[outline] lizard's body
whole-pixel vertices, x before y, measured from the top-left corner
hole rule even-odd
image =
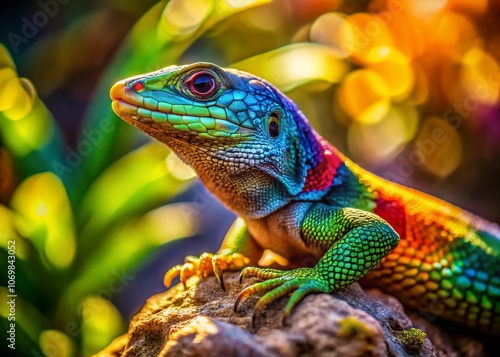
[[[299,300],[310,292],[333,292],[362,278],[399,298],[406,305],[491,332],[500,331],[500,231],[497,226],[439,199],[382,179],[358,167],[317,134],[294,104],[267,82],[242,72],[222,69],[214,65],[201,63],[182,67],[169,67],[160,71],[119,82],[111,90],[114,111],[124,119],[167,145],[195,170],[206,187],[240,217],[228,234],[217,255],[204,255],[200,259],[189,258],[185,265],[176,267],[166,274],[167,284],[179,272],[183,283],[190,275],[205,275],[213,270],[222,283],[222,269],[240,267],[244,264],[256,265],[264,250],[268,249],[286,258],[296,269],[285,271],[247,267],[242,273],[267,279],[244,290],[236,302],[255,292],[267,292],[257,305],[256,313],[272,300],[296,290],[285,310],[285,317]],[[314,268],[299,268],[311,265],[311,256],[320,259]]]

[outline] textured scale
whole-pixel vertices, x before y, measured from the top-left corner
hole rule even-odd
[[[488,332],[498,333],[500,329],[500,232],[499,227],[441,200],[382,179],[358,167],[314,131],[296,105],[267,82],[250,74],[205,63],[198,63],[186,66],[174,66],[116,83],[111,90],[114,111],[123,119],[170,147],[180,158],[193,167],[206,187],[239,216],[217,253],[187,258],[186,264],[174,267],[165,276],[166,286],[179,274],[184,284],[190,276],[204,276],[214,272],[223,288],[222,270],[250,266],[242,271],[242,277],[257,276],[264,280],[243,290],[235,303],[235,309],[244,298],[255,293],[264,294],[254,309],[254,317],[271,301],[293,292],[284,312],[285,319],[305,295],[316,292],[334,292],[361,279],[397,297],[407,306]],[[288,259],[291,270],[279,270],[256,267],[265,248]],[[200,90],[193,90],[190,78],[202,74],[206,76]],[[310,268],[312,258],[318,262]]]

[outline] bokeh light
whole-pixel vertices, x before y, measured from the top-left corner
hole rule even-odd
[[[54,330],[47,330],[42,332],[39,339],[41,348],[43,352],[46,357],[69,357],[73,356],[76,351],[76,347],[71,339],[69,339],[67,335],[60,331]]]
[[[187,2],[180,0],[173,0],[169,2],[165,8],[163,16],[164,21],[160,22],[163,26],[162,29],[164,32],[177,35],[186,36],[194,32],[213,9],[213,1],[209,0],[195,0]]]
[[[439,177],[445,177],[455,170],[462,158],[462,145],[460,137],[454,127],[440,117],[431,117],[426,119],[419,133],[416,143],[418,156],[422,163],[424,168],[433,174]]]
[[[351,72],[343,81],[338,90],[339,102],[343,110],[352,117],[355,121],[367,124],[375,123],[381,120],[384,115],[389,111],[390,105],[389,91],[384,81],[384,78],[374,71],[369,69],[362,69]]]
[[[383,167],[403,151],[408,154],[421,151],[433,130],[444,130],[447,140],[425,155],[416,167],[439,180],[448,177],[469,157],[462,154],[464,127],[484,128],[486,122],[491,123],[484,115],[493,115],[498,107],[500,70],[499,34],[491,28],[493,13],[499,10],[489,1],[472,2],[445,0],[427,1],[371,1],[366,10],[348,12],[346,2],[335,7],[335,12],[325,12],[310,21],[308,40],[331,48],[341,57],[349,68],[332,89],[334,94],[332,114],[346,127],[348,135],[348,148],[354,160],[366,163],[372,168]],[[408,123],[414,129],[407,131]]]
[[[405,106],[394,106],[375,123],[357,122],[350,126],[348,134],[348,143],[350,151],[356,155],[369,157],[376,162],[386,163],[394,159],[395,156],[401,152],[405,145],[413,139],[417,130],[418,116],[417,112],[413,107]]]
[[[70,266],[76,252],[76,241],[73,224],[71,207],[65,190],[60,180],[51,173],[42,173],[31,177],[25,180],[16,191],[12,199],[12,205],[19,215],[17,228],[21,235],[31,238],[34,244],[38,249],[44,262],[49,269],[64,269]]]
[[[299,43],[290,45],[252,57],[240,62],[234,63],[232,66],[238,69],[250,72],[263,78],[269,81],[282,90],[289,91],[299,86],[313,82],[326,82],[330,84],[338,82],[344,75],[349,67],[340,59],[337,52],[326,47],[308,43]]]

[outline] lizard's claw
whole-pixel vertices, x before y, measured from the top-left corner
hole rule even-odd
[[[193,276],[200,278],[204,278],[213,273],[216,277],[222,289],[225,291],[223,276],[223,271],[226,270],[240,269],[249,263],[250,259],[239,253],[225,254],[219,254],[203,253],[200,257],[192,256],[187,256],[184,263],[173,267],[167,271],[164,277],[164,285],[168,288],[175,277],[180,276],[180,280],[186,289],[186,283],[189,278]]]
[[[330,290],[327,283],[317,271],[313,268],[301,268],[288,271],[283,271],[272,269],[267,269],[252,267],[244,269],[240,275],[240,284],[244,277],[256,277],[266,279],[266,281],[254,284],[241,291],[234,304],[235,313],[240,302],[247,297],[256,293],[265,292],[264,296],[258,301],[254,308],[252,316],[252,325],[255,325],[256,316],[269,304],[275,300],[294,291],[283,312],[283,323],[285,323],[292,310],[306,295],[316,292],[329,292]]]

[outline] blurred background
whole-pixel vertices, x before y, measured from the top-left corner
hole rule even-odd
[[[117,80],[174,64],[207,61],[244,70],[266,78],[294,100],[321,134],[360,165],[383,177],[438,196],[493,221],[500,222],[500,32],[498,26],[500,3],[492,0],[397,0],[352,2],[337,0],[255,0],[129,1],[28,0],[2,6],[0,26],[0,256],[2,264],[1,282],[0,331],[9,330],[9,306],[2,301],[12,287],[15,291],[16,351],[1,343],[2,355],[39,356],[88,356],[104,348],[114,338],[126,331],[128,321],[150,295],[163,291],[162,274],[189,254],[215,251],[235,216],[225,210],[197,181],[192,172],[164,147],[118,119],[110,109],[109,88]],[[7,267],[10,241],[15,241],[15,286],[8,282]]]

